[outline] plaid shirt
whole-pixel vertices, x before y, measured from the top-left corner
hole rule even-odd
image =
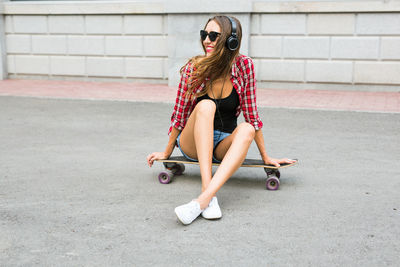
[[[239,97],[240,104],[236,111],[236,116],[237,118],[242,110],[246,122],[250,123],[257,130],[262,128],[263,124],[259,117],[256,102],[256,82],[253,62],[251,58],[243,55],[239,55],[233,65],[231,75],[231,81]],[[195,96],[191,100],[185,97],[185,93],[188,89],[188,79],[193,67],[188,63],[182,74],[177,94],[175,106],[171,118],[171,123],[168,134],[172,131],[172,127],[174,127],[181,131],[185,126],[190,115],[197,103]],[[195,92],[196,93],[200,92],[205,87],[205,81]]]

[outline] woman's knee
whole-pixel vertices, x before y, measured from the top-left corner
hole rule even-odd
[[[237,128],[238,128],[238,133],[241,137],[246,139],[247,140],[251,142],[254,139],[255,135],[255,128],[250,124],[246,122],[242,122],[244,123],[239,124]]]
[[[197,104],[195,108],[196,112],[201,114],[208,115],[214,115],[216,110],[216,105],[213,100],[205,99],[197,103]]]

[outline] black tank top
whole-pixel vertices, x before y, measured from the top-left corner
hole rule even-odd
[[[239,97],[235,89],[232,87],[232,92],[228,97],[220,99],[215,99],[211,98],[206,94],[203,96],[197,98],[197,103],[205,99],[209,99],[215,102],[217,110],[216,110],[214,118],[214,130],[217,130],[225,132],[232,133],[237,126],[237,117],[235,116],[237,107],[239,106]]]

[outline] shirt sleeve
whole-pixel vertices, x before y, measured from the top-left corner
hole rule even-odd
[[[241,105],[242,111],[246,122],[247,122],[254,126],[255,130],[258,130],[262,128],[263,124],[259,116],[257,108],[256,99],[256,81],[255,76],[254,65],[251,58],[246,58],[244,64],[245,68],[244,72],[245,82],[245,87],[243,99]]]
[[[191,65],[189,62],[186,66],[183,72],[182,72],[176,99],[175,104],[171,118],[171,122],[168,134],[170,134],[172,130],[172,127],[174,127],[181,131],[185,125],[188,117],[190,115],[191,107],[191,101],[185,95],[188,89],[188,84],[191,71],[192,71]]]

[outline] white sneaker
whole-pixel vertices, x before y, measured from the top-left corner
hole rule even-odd
[[[222,213],[220,207],[219,208],[217,197],[213,197],[209,204],[209,206],[201,213],[203,218],[208,219],[218,219],[222,217]]]
[[[186,204],[179,206],[175,208],[175,212],[179,220],[185,225],[187,225],[191,223],[201,214],[203,210],[200,209],[200,204],[196,201],[192,201]]]

